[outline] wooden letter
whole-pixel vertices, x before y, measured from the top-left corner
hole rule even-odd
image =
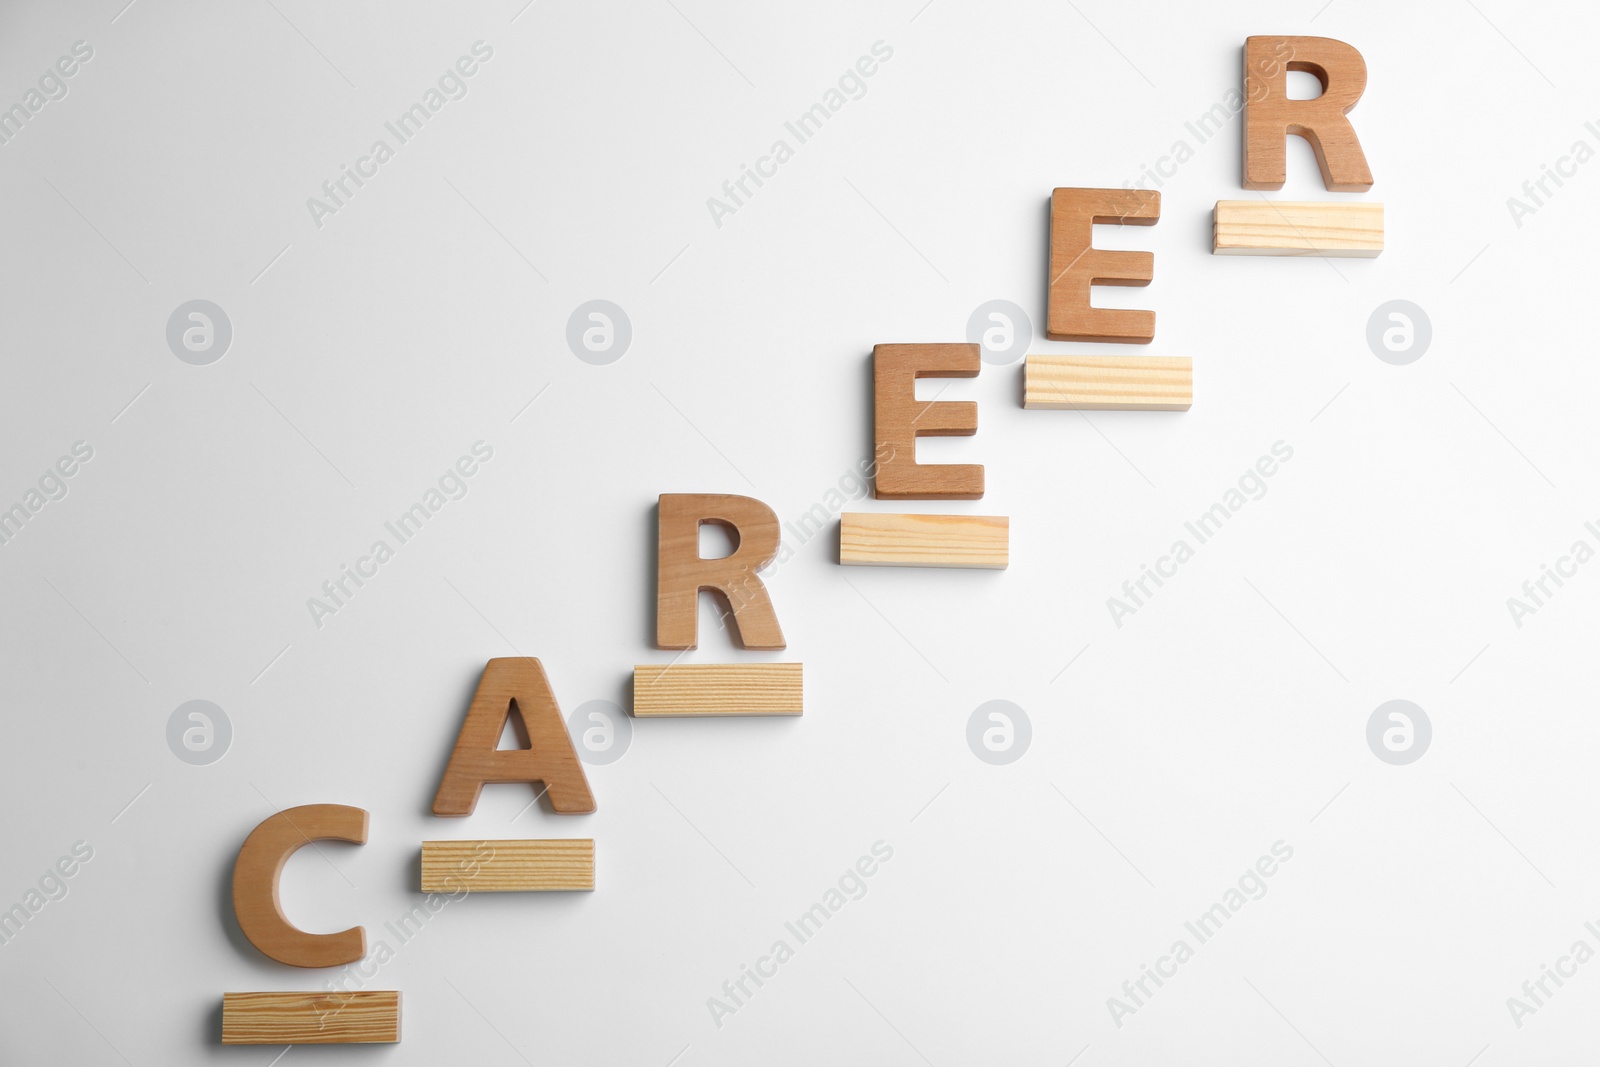
[[[875,496],[879,499],[979,499],[984,493],[984,468],[977,464],[919,465],[916,459],[916,439],[921,436],[972,436],[977,430],[977,408],[974,402],[918,401],[915,396],[915,381],[920,378],[977,377],[981,366],[981,350],[978,344],[944,343],[936,344],[877,344],[873,353],[876,454],[879,458],[875,479]]]
[[[1004,569],[1008,565],[1009,518],[1004,516],[844,513],[841,517],[840,565]]]
[[[595,886],[594,839],[423,841],[421,853],[421,889],[428,893],[538,891],[592,891]]]
[[[1160,192],[1132,189],[1057,188],[1052,193],[1050,236],[1050,283],[1048,288],[1047,335],[1055,340],[1146,344],[1153,339],[1156,319],[1153,311],[1091,307],[1090,299],[1092,285],[1146,286],[1153,276],[1153,253],[1096,249],[1092,247],[1093,224],[1154,225],[1160,214]]]
[[[721,595],[731,612],[731,636],[741,648],[765,650],[785,649],[784,638],[766,588],[756,573],[778,554],[780,539],[778,518],[767,505],[750,497],[719,494],[662,494],[659,498],[658,545],[657,645],[663,649],[696,649],[698,636],[698,594],[702,589]],[[709,523],[727,527],[735,542],[735,550],[723,558],[704,559],[699,553],[700,526]]]
[[[1214,255],[1315,256],[1330,258],[1375,258],[1382,252],[1384,244],[1384,205],[1380,202],[1295,202],[1259,200],[1255,201],[1218,201],[1214,213]]]
[[[225,993],[223,997],[222,1043],[226,1045],[283,1044],[395,1043],[400,1041],[400,992],[389,990],[332,991],[328,992],[263,992]]]
[[[1028,355],[1024,370],[1024,409],[1115,410],[1189,410],[1192,402],[1192,360],[1187,357],[1139,357],[1077,355]]]
[[[359,926],[330,934],[312,934],[296,928],[283,913],[279,897],[279,877],[290,856],[303,845],[319,840],[338,840],[362,845],[367,839],[368,813],[360,808],[331,804],[311,804],[284,810],[262,821],[247,837],[238,854],[233,874],[232,894],[236,918],[245,937],[264,954],[281,963],[299,967],[333,967],[361,960],[366,954],[365,930]]]
[[[1247,38],[1244,51],[1245,99],[1243,186],[1253,190],[1280,190],[1286,181],[1286,136],[1295,135],[1305,138],[1313,149],[1327,190],[1341,192],[1369,191],[1374,181],[1348,114],[1360,98],[1366,85],[1366,64],[1358,51],[1344,42],[1322,37],[1255,36]],[[1322,85],[1322,94],[1314,99],[1292,100],[1287,97],[1287,71],[1311,72]]]
[[[556,814],[587,814],[597,808],[540,661],[536,658],[494,658],[487,662],[434,800],[433,813],[438,816],[467,816],[474,810],[483,784],[491,782],[542,782]],[[517,712],[529,741],[528,749],[498,750],[497,746],[511,712]]]
[[[637,717],[737,716],[802,715],[803,665],[799,663],[677,664],[636,665],[634,669],[633,713]]]

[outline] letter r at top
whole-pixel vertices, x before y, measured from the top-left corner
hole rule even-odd
[[[1373,176],[1348,115],[1364,93],[1368,71],[1361,53],[1349,44],[1331,38],[1304,36],[1254,36],[1247,38],[1244,50],[1244,78],[1243,187],[1254,190],[1278,190],[1286,184],[1286,136],[1300,136],[1313,149],[1326,189],[1336,192],[1360,192],[1372,189]],[[1291,99],[1288,95],[1288,72],[1310,73],[1320,82],[1321,94],[1311,99]]]

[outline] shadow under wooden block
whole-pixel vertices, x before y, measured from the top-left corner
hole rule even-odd
[[[639,717],[729,716],[797,716],[802,714],[802,663],[696,664],[667,664],[638,665],[634,668],[633,715]]]
[[[516,839],[504,840],[423,841],[421,852],[421,887],[424,892],[501,892],[592,891],[595,887],[595,844],[593,839]]]
[[[1258,200],[1250,201],[1218,201],[1214,211],[1214,255],[1315,256],[1334,258],[1375,258],[1382,252],[1384,239],[1384,207],[1381,202],[1365,201],[1292,202]]]
[[[1024,407],[1031,409],[1188,411],[1192,403],[1192,360],[1187,357],[1097,356],[1091,355],[1028,355],[1024,367]]]
[[[841,517],[839,561],[840,565],[996,569],[1005,569],[1008,563],[1009,517],[975,515],[844,513]]]
[[[360,990],[351,992],[341,991],[255,992],[223,993],[222,1043],[228,1045],[255,1045],[393,1043],[400,1042],[400,992],[391,990]]]

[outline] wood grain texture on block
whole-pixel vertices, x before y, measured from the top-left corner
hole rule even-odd
[[[421,852],[421,888],[426,893],[545,891],[593,891],[595,884],[595,844],[593,839],[510,839],[467,841],[423,841]]]
[[[317,1044],[395,1043],[400,1041],[400,992],[391,990],[244,992],[223,994],[222,1043],[229,1045],[265,1044],[270,1045]]]
[[[688,664],[637,665],[634,669],[633,715],[640,717],[734,716],[789,716],[802,714],[802,663]]]
[[[1382,252],[1384,240],[1384,205],[1380,202],[1290,202],[1257,200],[1253,201],[1218,201],[1214,214],[1214,255],[1313,256],[1340,258],[1375,258]]]
[[[1024,367],[1024,408],[1036,409],[1188,411],[1192,403],[1192,360],[1187,357],[1159,357],[1072,355],[1028,355]]]
[[[1003,569],[1008,565],[1009,517],[999,516],[846,513],[841,516],[839,561],[841,565]]]

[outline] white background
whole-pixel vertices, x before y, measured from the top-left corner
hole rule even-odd
[[[0,953],[0,1061],[265,1064],[283,1050],[218,1045],[223,991],[320,988],[330,974],[275,965],[241,939],[227,896],[237,846],[276,807],[329,801],[371,811],[370,842],[298,853],[283,878],[285,908],[306,929],[382,928],[414,905],[423,838],[594,836],[600,865],[593,895],[480,896],[449,905],[367,985],[404,991],[404,1043],[374,1050],[295,1048],[281,1063],[900,1064],[1560,1064],[1593,1052],[1600,963],[1583,968],[1518,1029],[1505,1002],[1600,920],[1593,656],[1600,567],[1584,569],[1518,629],[1505,604],[1596,520],[1591,317],[1596,168],[1582,169],[1518,228],[1505,204],[1600,118],[1590,73],[1597,18],[1588,5],[1284,3],[672,3],[216,4],[113,0],[92,5],[9,4],[0,35],[0,104],[10,105],[80,39],[95,55],[0,153],[6,352],[0,402],[0,504],[10,506],[80,439],[95,455],[0,553],[5,908],[81,839],[95,855]],[[979,402],[979,435],[922,446],[922,459],[985,463],[983,501],[850,507],[1010,515],[1013,556],[1005,573],[839,569],[834,527],[769,577],[788,651],[734,652],[705,607],[697,662],[774,659],[805,663],[803,719],[641,722],[623,759],[588,771],[600,813],[557,818],[520,786],[489,787],[471,819],[432,819],[430,797],[485,659],[540,656],[565,713],[592,699],[627,705],[631,665],[670,658],[653,647],[654,499],[664,491],[748,493],[794,521],[870,455],[869,351],[876,342],[962,341],[973,308],[1004,297],[1043,323],[1048,191],[1134,180],[1238,83],[1243,39],[1265,33],[1332,35],[1362,50],[1371,80],[1353,118],[1387,210],[1387,250],[1375,261],[1213,258],[1210,209],[1241,191],[1237,119],[1165,182],[1158,226],[1096,233],[1100,246],[1153,249],[1156,281],[1096,299],[1159,313],[1151,354],[1194,358],[1196,402],[1188,414],[1022,411],[1019,361],[949,385],[942,398]],[[495,457],[345,608],[315,627],[307,602],[479,439]],[[1137,614],[1115,627],[1105,603],[1281,439],[1294,459]],[[880,839],[895,853],[854,900],[719,1029],[708,1001]],[[305,204],[480,39],[494,58],[336,214],[315,225]],[[739,212],[715,226],[705,204],[880,39],[894,56]],[[1294,858],[1136,1014],[1115,1025],[1106,1004],[1280,839]],[[225,308],[235,337],[219,363],[191,367],[167,349],[167,316],[195,297]],[[1419,762],[1390,767],[1367,749],[1367,717],[1394,697],[1425,708],[1435,737]],[[572,309],[600,297],[627,310],[634,341],[609,367],[580,362],[564,340]],[[1397,297],[1426,309],[1434,341],[1418,363],[1391,367],[1367,348],[1368,315]],[[223,707],[235,733],[223,760],[197,768],[168,750],[167,717],[197,697]],[[992,698],[1025,708],[1034,738],[1021,761],[990,767],[967,749],[968,716]],[[1282,198],[1331,198],[1298,140]],[[1032,352],[1114,351],[1035,340]]]

